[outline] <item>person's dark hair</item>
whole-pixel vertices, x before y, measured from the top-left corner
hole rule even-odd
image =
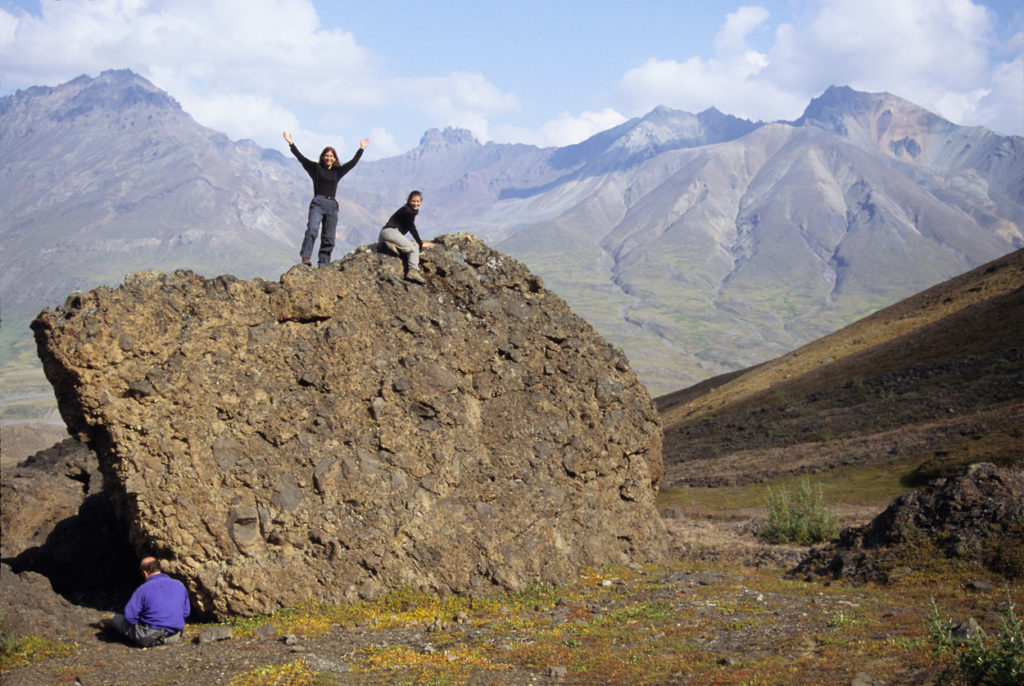
[[[159,560],[152,558],[145,558],[140,565],[140,571],[150,575],[157,573],[162,573],[162,569]]]
[[[409,193],[407,200],[407,204],[411,201],[413,197],[417,197],[418,195],[421,199],[422,198],[422,194],[419,190],[414,190]]]
[[[330,146],[326,146],[322,151],[319,159],[322,164],[324,156],[329,150],[333,154],[336,162],[338,162],[338,156],[334,148]]]

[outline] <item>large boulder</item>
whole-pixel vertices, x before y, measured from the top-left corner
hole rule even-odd
[[[483,595],[521,588],[533,581],[562,582],[582,567],[660,562],[666,553],[664,528],[653,503],[661,473],[661,429],[656,409],[620,351],[605,342],[520,263],[465,235],[448,235],[424,253],[427,286],[402,281],[400,260],[363,247],[327,268],[294,267],[277,282],[202,277],[187,271],[130,275],[122,286],[71,295],[63,307],[42,312],[33,323],[38,350],[66,424],[97,453],[107,489],[138,550],[167,558],[169,570],[187,581],[200,612],[214,616],[260,613],[308,600],[331,602],[371,597],[406,584],[435,592]]]

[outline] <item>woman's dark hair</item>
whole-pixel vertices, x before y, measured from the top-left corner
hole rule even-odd
[[[418,196],[422,198],[422,194],[419,190],[414,190],[409,193],[407,200],[407,205],[410,201],[411,203],[412,198]]]
[[[338,156],[334,148],[330,146],[326,146],[322,151],[320,155],[320,162],[323,162],[324,155],[329,151],[333,154],[336,162],[338,162]]]

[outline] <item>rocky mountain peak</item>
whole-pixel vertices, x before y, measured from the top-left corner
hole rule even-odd
[[[421,138],[419,147],[440,148],[461,147],[470,146],[479,148],[480,144],[469,130],[465,129],[450,127],[441,130],[436,128],[427,130]]]
[[[437,592],[484,594],[519,589],[534,581],[563,582],[583,566],[628,565],[663,559],[664,529],[653,502],[662,472],[660,423],[653,404],[620,352],[606,343],[521,264],[464,234],[443,236],[423,255],[427,286],[403,282],[400,261],[363,247],[327,268],[294,267],[277,282],[202,277],[187,271],[130,275],[116,290],[105,287],[71,297],[63,307],[42,312],[33,324],[40,356],[68,428],[95,450],[108,491],[138,550],[159,554],[192,589],[201,613],[217,616],[260,613],[306,601],[343,602],[408,585]]]
[[[92,288],[112,276],[141,270],[185,267],[210,273],[234,270],[240,275],[276,274],[293,259],[296,217],[304,217],[308,180],[293,159],[247,142],[233,143],[223,134],[201,126],[169,95],[130,70],[111,70],[94,77],[82,76],[56,87],[34,88],[0,99],[0,155],[0,212],[4,217],[0,285],[3,289],[5,324],[0,335],[28,334],[27,324],[42,307],[60,303],[69,290]],[[47,278],[32,279],[40,260],[28,259],[18,251],[35,251],[46,242],[52,246],[45,258]]]
[[[59,98],[51,107],[50,118],[59,122],[87,115],[95,110],[100,110],[120,114],[132,109],[143,108],[181,112],[181,106],[170,96],[129,69],[103,71],[95,80],[83,75],[51,93]]]
[[[826,121],[837,112],[841,112],[845,114],[854,114],[869,111],[873,108],[878,99],[879,95],[854,90],[848,86],[839,86],[831,85],[819,96],[812,99],[805,110],[803,117],[819,121]]]
[[[632,119],[618,126],[595,135],[581,143],[557,149],[550,160],[556,168],[571,168],[582,164],[586,165],[583,174],[631,166],[669,150],[685,149],[737,139],[760,127],[762,124],[726,115],[711,107],[697,115],[659,105],[645,116]]]
[[[953,128],[952,124],[908,101],[888,93],[867,93],[858,91],[846,86],[830,86],[822,95],[812,100],[801,117],[794,124],[798,126],[815,126],[835,134],[874,144],[887,139],[894,130],[910,136],[919,136],[938,123]]]
[[[692,147],[722,142],[744,136],[760,126],[760,124],[724,114],[714,108],[707,109],[696,115],[662,106],[659,106],[634,123],[616,143],[635,152],[645,150],[654,153],[670,149]]]
[[[47,121],[54,125],[63,126],[90,117],[108,123],[123,117],[138,116],[141,112],[184,114],[178,102],[144,78],[127,69],[103,71],[97,78],[83,75],[56,87],[32,87],[0,99],[0,116],[7,118],[23,116],[33,117],[36,111],[45,111]],[[33,130],[38,128],[38,123],[17,121],[5,122],[9,131],[18,131],[20,126]]]

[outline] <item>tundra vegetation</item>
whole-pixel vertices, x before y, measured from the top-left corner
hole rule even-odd
[[[667,520],[674,543],[672,563],[656,567],[582,569],[572,582],[560,585],[538,584],[497,598],[443,597],[409,588],[394,590],[375,601],[341,605],[308,603],[269,614],[229,619],[232,639],[212,644],[204,659],[221,662],[220,683],[238,685],[380,683],[435,684],[572,683],[810,684],[848,683],[861,672],[885,683],[1013,683],[1005,669],[1021,669],[1021,626],[1016,611],[1024,597],[1021,576],[1002,576],[980,565],[944,556],[937,548],[921,548],[903,576],[887,584],[786,578],[787,571],[809,546],[766,543],[757,537],[748,512],[736,509],[735,502],[759,503],[754,520],[768,521],[767,494],[793,487],[791,480],[706,489],[666,489],[659,501],[676,514]],[[105,643],[100,649],[22,638],[12,643],[5,635],[3,669],[12,684],[31,683],[29,675],[56,674],[57,683],[72,683],[75,677],[103,682],[132,664],[151,670],[153,683],[177,683],[189,652],[204,649],[203,643],[138,651]],[[843,474],[841,491],[803,479],[811,492],[824,493],[828,509],[844,513],[883,509],[891,493],[906,490],[896,469],[882,489],[875,470],[850,468]],[[958,642],[949,630],[971,616],[986,633]],[[209,625],[189,624],[185,638],[195,640]],[[858,516],[844,514],[846,524]]]

